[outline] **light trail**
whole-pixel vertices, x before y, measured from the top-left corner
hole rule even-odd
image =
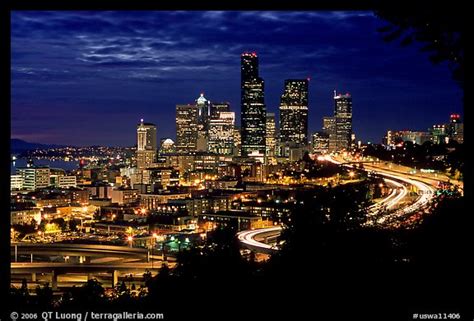
[[[408,175],[398,173],[395,175],[391,172],[373,166],[367,165],[366,167],[384,177],[384,181],[395,186],[392,192],[385,198],[376,204],[369,206],[369,215],[373,216],[379,213],[381,209],[392,209],[397,205],[407,196],[408,192],[407,186],[404,183],[415,186],[420,192],[421,196],[412,204],[388,214],[378,219],[377,223],[382,224],[388,221],[413,213],[427,205],[433,199],[434,193],[434,188],[425,183],[418,180],[411,179]],[[255,240],[256,236],[276,232],[270,236],[274,236],[282,230],[282,226],[254,230],[248,230],[237,233],[237,236],[240,242],[251,249],[269,252],[270,251],[279,250],[276,247],[259,241]],[[349,167],[351,167],[328,156],[323,159],[332,163]],[[372,220],[368,222],[374,222]]]
[[[395,212],[387,215],[379,219],[377,223],[381,224],[392,218],[397,218],[413,213],[427,205],[434,197],[434,191],[435,191],[433,187],[419,180],[415,180],[411,178],[406,174],[398,173],[395,175],[390,171],[385,170],[377,167],[377,166],[366,165],[366,168],[376,172],[380,175],[386,177],[392,178],[395,180],[401,181],[411,185],[415,186],[419,191],[418,195],[422,194],[414,203]],[[345,165],[341,162],[334,159],[327,155],[324,159],[333,163],[349,167],[349,165]],[[394,203],[395,199],[390,202],[391,207],[392,207],[403,198],[407,193],[405,185],[402,197],[397,197],[397,202]]]
[[[255,230],[249,230],[243,231],[238,233],[237,236],[240,242],[251,248],[270,250],[275,249],[275,247],[265,243],[254,240],[256,236],[273,232],[280,232],[282,228],[281,226],[277,226],[277,227],[266,228]]]

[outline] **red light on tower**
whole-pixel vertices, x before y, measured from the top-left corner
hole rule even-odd
[[[307,78],[308,83],[311,79],[310,77],[307,77]]]

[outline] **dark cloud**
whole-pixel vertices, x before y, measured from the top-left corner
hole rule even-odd
[[[352,93],[354,98],[354,127],[359,138],[379,141],[385,130],[410,126],[422,129],[446,119],[449,113],[461,111],[461,92],[454,83],[446,66],[433,66],[417,47],[405,48],[383,42],[376,28],[385,24],[369,12],[299,12],[177,11],[173,12],[133,11],[14,11],[11,18],[12,52],[12,136],[33,137],[36,130],[40,141],[54,143],[129,145],[134,143],[134,127],[137,119],[144,118],[157,124],[159,137],[174,136],[175,104],[192,102],[202,91],[213,101],[230,101],[233,109],[240,114],[240,54],[244,51],[257,51],[260,58],[260,71],[265,80],[267,110],[276,113],[285,78],[310,77],[310,131],[320,130],[322,116],[332,113],[332,92],[334,88]],[[72,127],[78,135],[70,135]]]

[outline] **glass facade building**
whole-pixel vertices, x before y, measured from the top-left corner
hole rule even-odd
[[[266,144],[265,145],[266,133],[266,107],[264,101],[264,82],[258,73],[258,58],[256,53],[243,53],[241,56],[241,152],[242,156],[247,156],[256,152],[265,154]]]
[[[279,109],[280,115],[280,139],[282,143],[294,143],[297,145],[306,145],[308,142],[308,85],[309,81],[307,79],[301,80],[293,79],[285,80],[285,86],[283,95],[282,95]]]

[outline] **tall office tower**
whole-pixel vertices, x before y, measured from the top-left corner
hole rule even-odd
[[[179,153],[185,153],[189,152],[196,151],[197,147],[198,133],[198,110],[195,105],[187,104],[189,105],[176,105],[176,131],[177,129],[176,151]]]
[[[335,90],[334,93],[335,109],[334,116],[336,119],[336,150],[340,151],[344,149],[349,150],[351,146],[352,124],[352,98],[350,94],[337,94]]]
[[[207,131],[208,130],[209,122],[211,115],[211,102],[204,97],[204,93],[201,93],[199,98],[195,99],[195,104],[198,111],[198,124],[199,130]]]
[[[209,135],[208,137],[209,126],[209,122],[211,118],[211,102],[205,98],[203,93],[201,93],[199,98],[195,100],[195,105],[197,109],[198,115],[197,124],[198,124],[197,132],[197,136],[196,151],[207,151],[208,147],[208,143]]]
[[[156,125],[149,123],[144,123],[143,118],[137,126],[137,149],[136,153],[137,161],[137,169],[143,169],[149,166],[155,162],[157,149],[157,132]]]
[[[219,102],[215,103],[211,103],[211,118],[218,118],[220,112],[230,112],[230,103],[228,102]]]
[[[242,156],[246,156],[258,154],[264,155],[265,151],[266,107],[264,101],[264,82],[258,73],[258,58],[256,53],[243,53],[241,56],[241,142],[241,152]]]
[[[293,143],[297,145],[306,145],[308,142],[308,80],[287,79],[289,80],[285,80],[285,86],[283,95],[282,95],[279,109],[280,115],[280,138],[282,143]]]
[[[275,114],[273,113],[267,113],[266,118],[266,151],[267,163],[270,164],[276,164],[276,129]]]
[[[327,135],[328,139],[328,151],[331,152],[336,151],[337,147],[336,142],[337,135],[336,137],[336,118],[334,117],[329,117],[327,116],[323,118],[323,125],[322,132]]]
[[[234,134],[235,116],[235,112],[220,112],[218,118],[214,118],[210,120],[209,125],[209,151],[217,154],[224,155],[232,155],[234,147]]]

